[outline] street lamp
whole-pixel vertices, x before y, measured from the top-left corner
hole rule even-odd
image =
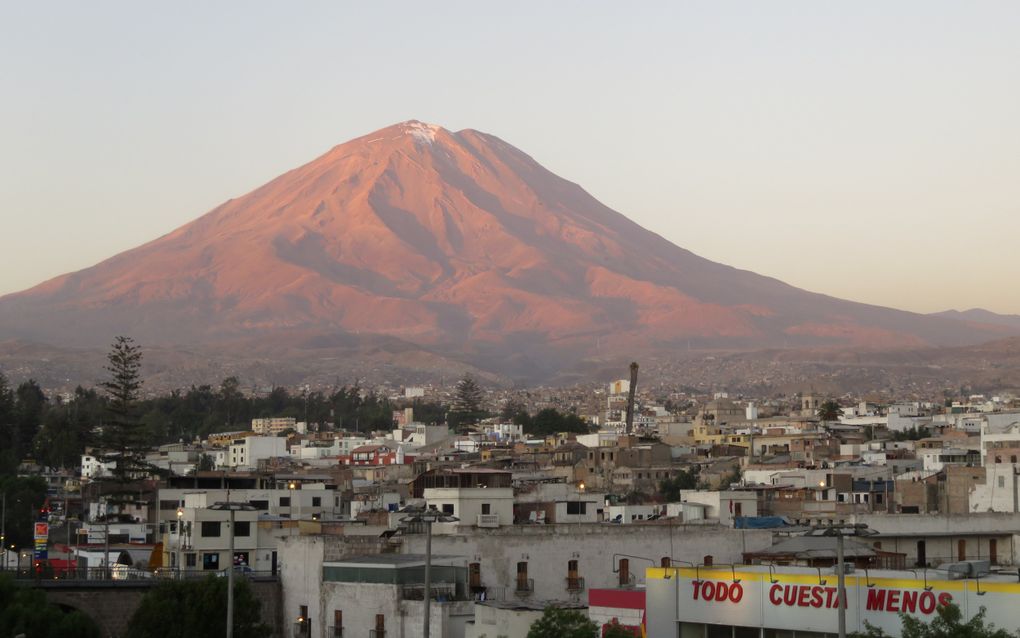
[[[298,489],[298,483],[294,480],[290,480],[287,485],[287,489],[292,493],[289,498],[290,508],[290,518],[299,518],[298,508],[295,501],[295,496],[293,492]]]
[[[183,577],[182,551],[183,539],[182,528],[184,511],[182,507],[178,507],[176,512],[177,520],[177,525],[176,529],[177,535],[177,569],[179,577]]]
[[[234,555],[234,520],[236,511],[256,511],[255,507],[249,503],[231,502],[217,502],[208,508],[217,511],[229,511],[229,555],[228,578],[227,609],[226,638],[233,638],[233,615]]]
[[[437,510],[434,506],[427,509],[406,508],[401,512],[409,515],[399,519],[405,523],[424,523],[426,527],[426,556],[424,580],[424,607],[423,638],[430,638],[430,613],[431,581],[431,550],[432,524],[437,523],[457,522],[461,519],[454,516],[445,514]]]
[[[845,583],[844,536],[873,536],[879,533],[869,528],[867,524],[833,524],[814,528],[807,534],[814,536],[837,537],[837,600],[838,622],[838,638],[846,638],[846,616]]]
[[[6,543],[6,504],[7,498],[6,485],[2,497],[2,514],[0,514],[0,549],[3,553],[3,571],[6,571],[7,567],[7,551],[5,541]]]

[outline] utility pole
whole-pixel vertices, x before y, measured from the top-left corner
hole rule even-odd
[[[108,498],[103,502],[104,520],[104,550],[105,554],[104,559],[105,570],[104,574],[106,579],[110,579],[109,550],[109,500]]]
[[[226,632],[226,638],[233,638],[234,578],[234,529],[235,511],[231,508],[229,511],[229,541],[228,564],[227,617]],[[841,638],[845,638],[844,634]]]
[[[837,586],[838,626],[838,638],[846,638],[846,613],[845,580],[844,543],[844,537],[842,533],[837,533],[837,567],[838,571]]]
[[[432,525],[437,522],[443,523],[460,521],[460,519],[454,516],[444,514],[436,510],[434,506],[424,510],[407,508],[403,511],[411,516],[400,518],[401,522],[410,523],[424,523],[426,527],[426,549],[424,579],[424,605],[423,638],[430,638],[430,612],[431,590],[431,553]]]
[[[864,524],[832,524],[813,528],[807,535],[816,536],[836,537],[836,564],[835,568],[837,572],[837,598],[838,634],[839,638],[846,638],[846,603],[845,575],[846,567],[844,557],[844,536],[851,536],[858,537],[875,535],[879,532],[870,529]]]
[[[7,556],[6,533],[6,503],[7,497],[5,488],[2,497],[2,515],[0,515],[0,542],[0,551],[2,551],[3,559],[3,571],[6,571],[7,567]]]
[[[226,638],[233,638],[234,610],[234,531],[235,511],[255,511],[255,507],[248,503],[228,502],[217,502],[208,509],[220,511],[227,510],[229,523],[229,551],[227,571],[228,586],[227,599],[226,634]]]

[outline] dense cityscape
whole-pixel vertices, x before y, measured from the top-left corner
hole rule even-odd
[[[432,636],[526,636],[534,623],[584,619],[602,633],[667,632],[681,606],[680,634],[786,635],[836,634],[836,595],[836,559],[844,561],[850,631],[898,627],[900,612],[930,617],[950,602],[1003,627],[1010,623],[1009,596],[1017,579],[1015,535],[1020,523],[1017,458],[1020,453],[1020,399],[1011,392],[945,396],[942,401],[871,402],[859,396],[818,396],[810,390],[784,398],[646,391],[638,363],[613,383],[516,391],[481,385],[469,375],[448,386],[409,386],[398,389],[340,387],[327,394],[304,388],[246,392],[239,380],[149,397],[139,372],[145,351],[125,337],[110,349],[105,383],[49,396],[32,381],[0,386],[4,483],[4,569],[38,585],[56,602],[93,587],[93,635],[138,635],[154,619],[142,596],[157,583],[186,584],[225,574],[245,584],[235,603],[247,610],[236,635],[347,636],[420,635],[427,612]],[[179,608],[176,613],[199,625],[217,622]],[[549,620],[549,609],[576,616]]]
[[[0,621],[0,638],[1020,638],[1020,213],[1020,82],[1020,3],[900,2],[410,2],[80,2],[0,2],[0,176]]]

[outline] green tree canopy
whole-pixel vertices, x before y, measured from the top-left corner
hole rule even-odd
[[[680,500],[680,491],[684,490],[697,489],[699,478],[698,468],[696,466],[688,470],[681,470],[672,478],[663,479],[659,484],[659,489],[660,495],[665,501],[672,502]]]
[[[38,519],[40,510],[45,503],[47,486],[45,480],[38,476],[19,477],[12,475],[0,476],[0,492],[6,495],[6,537],[3,541],[8,548],[13,544],[17,548],[31,547],[33,542],[33,523]]]
[[[577,610],[548,606],[544,611],[543,616],[534,622],[530,628],[526,638],[595,638],[599,626],[589,619],[587,615]]]
[[[219,638],[226,634],[226,617],[227,579],[222,577],[210,576],[200,581],[168,581],[152,589],[144,597],[129,623],[125,638]],[[234,638],[264,638],[270,635],[270,628],[261,622],[261,606],[247,581],[243,579],[236,579],[234,591]]]
[[[640,638],[641,634],[640,628],[633,627],[620,624],[618,620],[614,618],[611,623],[604,624],[601,638]]]
[[[575,433],[587,433],[591,431],[590,427],[584,420],[574,413],[562,413],[554,408],[544,408],[532,417],[523,412],[513,421],[523,426],[525,433],[534,436],[546,436],[562,432]]]
[[[900,614],[902,625],[901,638],[1016,638],[1020,633],[1011,633],[1003,629],[996,629],[993,624],[985,624],[986,609],[982,607],[979,613],[965,623],[962,619],[962,612],[958,605],[952,603],[937,607],[936,616],[930,623],[912,616]],[[867,623],[866,631],[852,634],[852,638],[890,638],[884,631]]]
[[[817,416],[823,421],[837,421],[842,412],[838,403],[832,400],[827,400],[820,405],[817,411]]]
[[[34,638],[100,638],[101,632],[93,620],[79,611],[65,612],[60,607],[48,603],[42,590],[16,585],[9,574],[0,574],[0,636],[15,636],[22,635]]]
[[[461,378],[456,387],[452,403],[447,418],[450,427],[454,429],[461,429],[466,426],[473,425],[488,415],[482,408],[483,392],[470,374],[466,374]]]

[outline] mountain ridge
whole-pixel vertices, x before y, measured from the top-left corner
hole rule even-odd
[[[1019,332],[1020,328],[924,315],[852,302],[795,288],[776,279],[706,260],[604,206],[578,185],[554,175],[527,154],[495,136],[470,129],[455,131],[411,120],[350,140],[164,235],[82,270],[54,278],[27,290],[0,297],[0,336],[65,346],[98,346],[123,333],[157,344],[209,344],[252,337],[296,339],[386,337],[492,369],[555,368],[597,353],[685,347],[750,349],[788,346],[886,348],[969,345]]]

